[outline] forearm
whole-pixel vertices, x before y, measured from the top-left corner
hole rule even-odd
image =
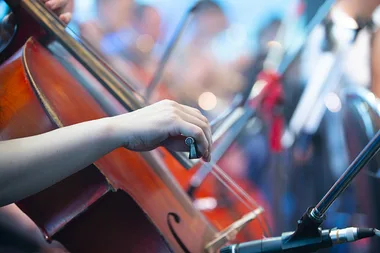
[[[210,161],[212,139],[210,126],[206,118],[197,110],[172,101],[164,100],[133,112],[62,128],[43,134],[31,137],[0,142],[0,206],[15,202],[50,186],[89,165],[111,151],[121,146],[136,151],[148,151],[164,145],[176,151],[182,151],[187,150],[183,137],[188,136],[194,137],[197,143],[199,153],[206,161]]]
[[[52,185],[89,165],[101,157],[119,146],[114,129],[109,122],[110,118],[87,122],[59,129],[43,134],[31,137],[0,142],[0,206],[15,202],[30,195],[38,192]]]

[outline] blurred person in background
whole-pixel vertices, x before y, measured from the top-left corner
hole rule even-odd
[[[84,38],[99,52],[107,56],[108,55],[113,53],[121,47],[125,45],[125,43],[129,41],[129,37],[128,35],[131,28],[131,22],[133,15],[133,9],[135,5],[135,0],[96,0],[97,17],[93,20],[80,24],[80,35]],[[118,35],[120,34],[127,35],[125,38]]]
[[[161,37],[161,17],[159,12],[152,6],[147,5],[143,4],[139,4],[135,7],[134,12],[132,26],[134,37],[127,45],[126,49],[121,52],[123,55],[122,57],[134,64],[138,68],[151,72],[155,69],[156,59],[154,59],[153,51],[154,51],[156,45]]]
[[[340,81],[340,87],[334,92],[339,92],[340,88],[360,86],[364,87],[375,92],[378,86],[376,76],[378,69],[376,62],[376,50],[378,46],[376,29],[373,29],[372,22],[372,16],[375,10],[380,5],[380,0],[339,0],[330,15],[332,22],[337,26],[335,30],[330,28],[326,24],[325,29],[326,38],[317,38],[322,35],[318,31],[311,34],[309,41],[314,41],[309,44],[309,57],[304,59],[303,66],[308,66],[309,70],[305,72],[303,76],[310,75],[317,58],[322,51],[324,46],[329,43],[331,47],[337,48],[347,41],[348,36],[342,36],[342,31],[350,30],[353,32],[354,27],[352,22],[356,22],[357,27],[363,27],[358,32],[357,38],[349,49],[346,56],[343,68],[342,77]],[[339,174],[349,165],[342,163],[344,157],[339,157],[332,167],[339,171],[335,174]],[[332,113],[327,110],[326,117],[339,117],[339,112]],[[343,124],[337,120],[335,126]],[[336,139],[337,135],[333,134],[330,138]],[[321,47],[317,46],[319,41],[322,41]],[[335,147],[334,149],[344,150],[344,148]],[[337,13],[334,18],[333,12]]]
[[[299,84],[304,88],[313,72],[315,71],[315,67],[321,55],[326,51],[330,50],[335,51],[345,44],[349,44],[353,37],[356,27],[366,25],[363,29],[360,29],[354,43],[350,47],[346,55],[343,66],[342,77],[338,88],[333,92],[338,92],[341,88],[349,86],[362,86],[374,90],[376,85],[372,84],[376,77],[371,77],[371,67],[374,74],[374,64],[370,63],[376,59],[371,57],[372,51],[377,46],[372,42],[374,34],[369,24],[371,20],[373,12],[380,2],[379,0],[365,0],[364,2],[359,0],[339,0],[322,25],[318,25],[312,32],[308,38],[303,52],[299,60],[300,78]],[[310,148],[302,147],[302,150],[295,150],[296,160],[304,162],[310,158]],[[336,174],[345,169],[347,165],[343,156],[332,161],[333,167],[337,170]],[[332,113],[327,110],[324,117],[329,117],[332,115],[337,115],[340,113]],[[344,143],[341,143],[339,150],[344,150]],[[341,125],[337,121],[335,126]]]
[[[79,24],[81,37],[85,39],[104,59],[112,67],[120,74],[124,73],[126,65],[125,63],[119,55],[121,51],[125,50],[128,44],[131,43],[134,37],[132,31],[132,23],[134,15],[133,11],[136,5],[135,0],[95,0],[97,14],[93,19]],[[137,87],[132,87],[136,89]]]
[[[380,66],[378,61],[380,56],[378,51],[380,46],[379,33],[379,22],[380,0],[342,0],[336,5],[340,8],[350,17],[354,18],[359,23],[367,26],[359,33],[357,41],[348,58],[348,63],[344,74],[343,85],[355,87],[356,86],[361,86],[373,92],[378,99],[380,95],[379,90],[380,90],[379,83]],[[347,225],[372,226],[378,226],[379,222],[379,210],[376,201],[378,201],[377,194],[380,188],[374,185],[367,175],[362,173],[356,178],[351,187],[349,195],[342,202],[341,212],[345,212],[352,214]],[[350,125],[345,127],[346,130],[345,141],[348,144],[346,149],[349,155],[349,163],[354,159],[357,151],[352,149],[352,145],[360,146],[354,135],[365,136],[366,128],[362,127],[358,128]],[[380,245],[378,241],[373,240],[356,243],[351,248],[351,252],[369,252],[373,253],[377,252]],[[379,119],[371,117],[371,122],[375,122]],[[346,204],[351,201],[351,208]],[[335,133],[331,133],[331,141]],[[370,140],[364,139],[363,144]],[[348,124],[349,120],[342,123]],[[355,119],[354,114],[351,119]],[[350,118],[350,116],[344,118]]]
[[[329,95],[337,97],[341,88],[360,86],[370,89],[375,90],[376,85],[374,85],[376,68],[373,63],[377,60],[374,56],[376,48],[375,42],[376,36],[370,26],[373,11],[380,4],[380,0],[339,0],[323,23],[317,26],[308,38],[306,46],[300,61],[301,73],[301,84],[307,83],[310,76],[317,70],[316,65],[321,56],[330,51],[334,53],[339,49],[349,46],[342,64],[341,76],[338,87],[334,88]],[[347,151],[347,141],[344,130],[344,123],[341,108],[329,108],[325,99],[327,109],[324,114],[322,122],[315,133],[304,132],[302,136],[296,144],[292,154],[296,164],[293,178],[294,182],[305,181],[308,185],[307,192],[302,185],[293,184],[294,201],[298,202],[295,206],[302,208],[294,213],[294,219],[299,217],[300,212],[304,211],[303,207],[315,204],[326,192],[332,184],[343,172],[349,165],[349,159]],[[343,227],[352,226],[371,226],[369,218],[371,211],[368,205],[369,201],[359,197],[366,190],[355,183],[347,189],[330,211],[326,225]],[[355,244],[338,246],[333,252],[371,252],[368,243]],[[357,27],[365,27],[360,29],[354,42],[350,44]],[[311,114],[318,113],[312,110]],[[334,82],[328,85],[336,85]]]
[[[157,65],[157,60],[154,51],[161,36],[161,17],[159,12],[152,6],[144,4],[139,4],[132,0],[123,1],[119,0],[113,0],[109,1],[101,0],[97,0],[98,16],[98,20],[88,22],[81,25],[81,34],[85,38],[104,56],[106,60],[118,73],[121,77],[125,77],[130,85],[136,90],[142,93],[147,85],[150,81]],[[163,98],[173,98],[169,96],[158,96],[161,94],[154,94],[153,102]]]
[[[262,119],[256,119],[256,124],[246,128],[239,138],[247,160],[246,169],[246,177],[250,180],[252,185],[257,185],[262,192],[263,198],[269,205],[268,209],[270,213],[274,214],[273,218],[275,226],[272,227],[272,231],[282,233],[283,211],[276,208],[280,204],[275,195],[279,180],[283,179],[282,175],[285,170],[278,171],[274,168],[271,168],[271,158],[272,156],[269,137],[270,123]],[[263,71],[264,63],[269,51],[272,46],[278,46],[279,42],[275,42],[278,31],[281,25],[281,19],[273,15],[261,28],[258,33],[258,46],[257,53],[243,73],[245,77],[245,89],[244,93],[249,94],[253,84],[255,83],[259,74]]]
[[[229,65],[220,63],[214,54],[213,49],[213,43],[222,32],[226,31],[228,24],[227,18],[221,6],[215,2],[210,0],[202,1],[195,14],[193,24],[191,37],[185,45],[179,45],[172,61],[169,63],[168,70],[165,77],[165,81],[171,91],[178,100],[190,105],[196,106],[210,113],[216,114],[224,109],[235,92],[241,90],[242,83],[240,74]]]
[[[279,45],[275,41],[277,33],[281,25],[281,20],[276,17],[271,17],[268,22],[266,22],[258,32],[258,44],[257,55],[251,58],[249,64],[243,69],[243,73],[245,84],[246,93],[249,93],[252,86],[255,83],[257,76],[263,69],[264,62],[266,58],[271,47]]]
[[[349,17],[353,18],[360,25],[366,25],[366,27],[361,31],[353,49],[351,50],[345,70],[345,82],[349,85],[360,85],[365,87],[374,91],[376,90],[376,86],[373,82],[373,76],[371,76],[371,69],[377,71],[372,67],[375,67],[376,62],[370,61],[375,59],[374,54],[376,54],[376,32],[371,26],[373,15],[375,10],[380,4],[380,0],[340,0],[335,7],[340,9]]]
[[[337,26],[333,29],[319,25],[312,33],[309,37],[305,56],[302,62],[303,67],[302,72],[303,79],[306,79],[314,69],[316,60],[322,51],[325,43],[324,40],[329,41],[332,47],[336,47],[348,40],[347,31],[349,30],[353,31],[356,26],[362,26],[366,25],[364,29],[361,29],[353,46],[349,50],[344,69],[344,74],[343,79],[344,85],[358,85],[370,88],[371,80],[370,74],[371,56],[371,38],[374,35],[370,26],[368,25],[371,21],[373,12],[380,3],[380,0],[340,0],[334,7],[328,19]],[[330,29],[324,32],[323,29]]]
[[[124,75],[128,77],[132,76],[138,79],[140,84],[144,87],[138,87],[144,89],[152,78],[153,74],[157,67],[157,59],[154,51],[161,37],[161,17],[159,11],[152,6],[143,4],[136,4],[133,10],[133,15],[130,29],[114,35],[114,40],[109,40],[110,47],[114,50],[107,55],[111,63],[122,76]]]

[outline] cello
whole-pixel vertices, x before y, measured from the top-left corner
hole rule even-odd
[[[137,154],[124,149],[118,149],[98,160],[94,164],[44,191],[19,202],[18,206],[40,227],[46,239],[56,239],[72,252],[124,252],[126,248],[130,252],[204,252],[206,247],[209,252],[215,252],[221,245],[207,247],[208,243],[217,235],[216,230],[193,205],[160,160],[156,152]],[[142,107],[134,92],[120,86],[121,81],[106,67],[101,64],[98,57],[85,49],[66,33],[61,23],[37,1],[25,0],[20,2],[11,2],[14,11],[17,15],[19,28],[16,33],[14,41],[2,55],[2,59],[8,59],[0,68],[2,84],[0,90],[0,101],[1,114],[0,118],[1,140],[30,136],[49,131],[55,128],[108,116],[114,112],[115,108],[126,108],[131,111]],[[51,35],[63,44],[106,88],[93,83],[90,87],[77,80],[69,71],[70,63],[61,52],[67,52]],[[51,33],[29,38],[23,47],[19,48],[30,35],[39,30],[40,24]],[[110,93],[107,96],[98,90]]]

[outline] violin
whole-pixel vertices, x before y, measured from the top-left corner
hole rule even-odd
[[[53,186],[16,204],[40,227],[47,240],[58,240],[71,252],[124,252],[126,248],[130,252],[214,252],[225,244],[246,224],[245,220],[226,230],[218,232],[216,228],[194,205],[170,172],[173,168],[168,169],[159,152],[137,153],[122,149],[117,149],[95,162],[90,166]],[[66,32],[62,23],[38,1],[24,0],[19,2],[8,1],[17,17],[18,28],[12,42],[0,57],[4,63],[0,68],[0,77],[2,81],[0,88],[0,130],[0,139],[4,140],[40,134],[57,128],[138,109],[143,106],[142,100],[134,90],[122,80],[93,52]],[[182,160],[167,153],[165,157],[184,167]],[[247,218],[247,222],[261,213],[255,213]],[[76,68],[80,64],[85,68]]]

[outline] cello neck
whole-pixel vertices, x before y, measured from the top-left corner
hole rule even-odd
[[[31,0],[22,0],[20,3],[21,7],[27,11],[38,23],[62,45],[110,92],[128,111],[133,111],[142,108],[144,105],[137,98],[137,94],[125,81],[110,70],[97,54],[86,45],[86,43],[79,38],[74,38],[67,33],[65,26],[51,11],[47,10],[43,4],[39,1]]]

